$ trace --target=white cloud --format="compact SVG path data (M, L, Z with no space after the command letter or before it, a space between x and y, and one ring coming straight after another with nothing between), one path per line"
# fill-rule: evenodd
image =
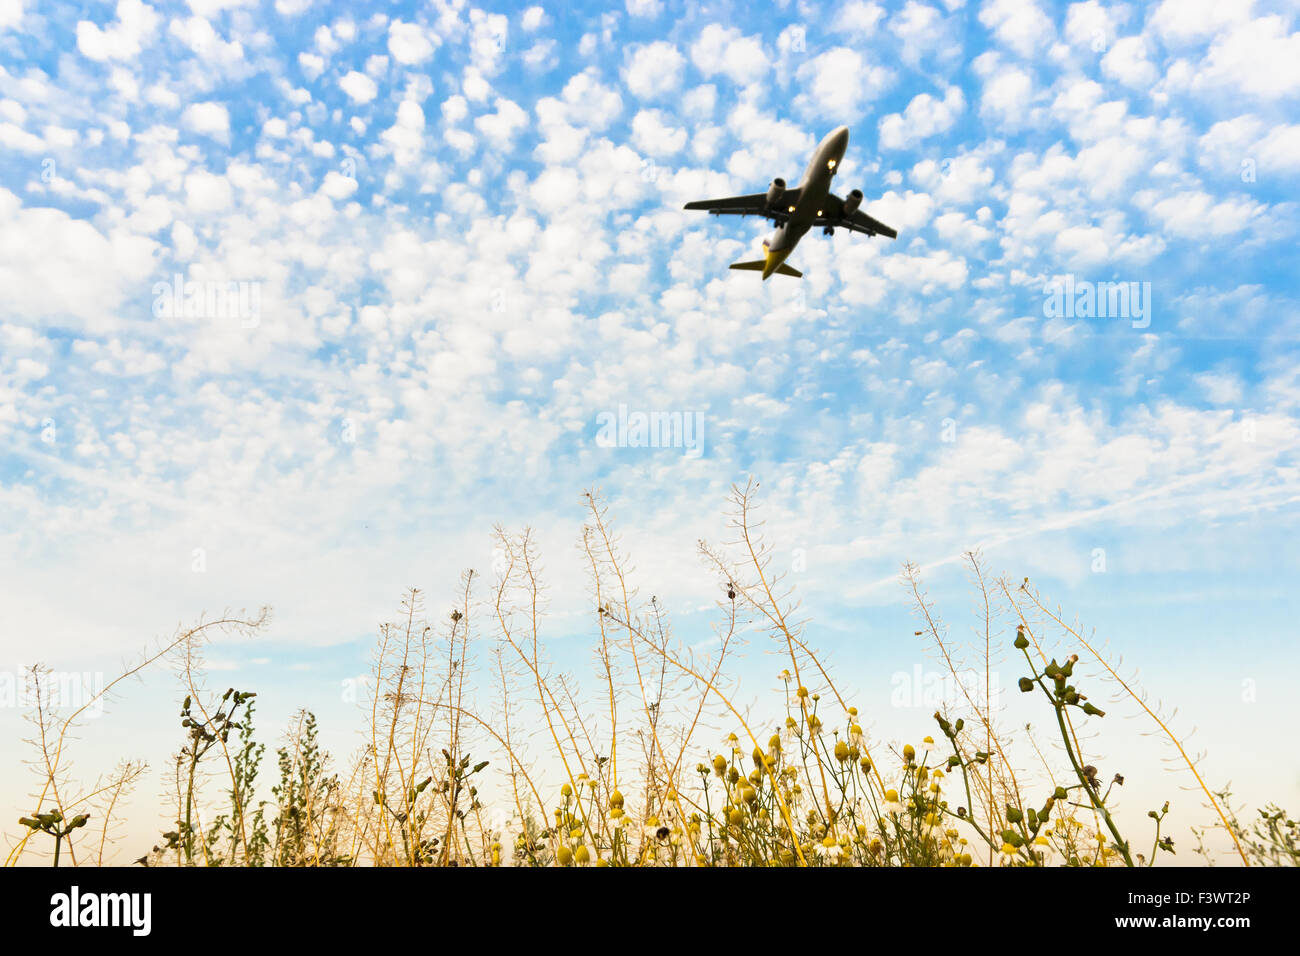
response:
M390 23L388 37L388 49L394 60L402 65L411 65L423 63L431 58L436 47L440 42L440 38L421 24L407 23L400 20L394 20Z
M797 104L802 112L844 122L859 120L869 106L891 83L894 74L885 67L867 60L857 51L847 47L837 47L817 56L800 66L796 74L805 91L797 97Z
M698 70L707 78L721 73L740 86L756 82L770 70L771 66L759 36L746 36L737 28L727 28L715 23L705 26L690 51L692 60Z
M343 200L352 195L358 187L355 178L332 171L327 173L320 188L321 193L335 200Z
M233 194L230 183L226 177L217 175L204 170L196 170L185 177L186 204L191 211L200 214L224 210L232 204Z
M306 52L300 52L297 58L300 68L308 80L316 80L324 71L326 64L324 58L318 55Z
M1008 129L1018 129L1028 124L1036 94L1033 78L1028 72L1018 67L999 64L995 64L988 72L983 85L980 107L980 113L1001 127Z
M1275 99L1300 94L1300 32L1288 32L1288 23L1279 16L1268 16L1246 22L1216 36L1207 55L1196 71L1193 81L1194 88L1220 88L1230 92L1238 92L1264 99Z
M340 79L339 85L342 90L354 103L363 104L368 103L376 97L378 89L377 85L373 79L363 73L356 71L350 71Z
M168 30L169 34L182 42L200 59L215 66L230 68L244 59L243 45L237 41L224 41L208 20L200 16L196 16L183 19L178 18L171 21Z
M0 0L0 29L7 29L17 26L22 20L24 9L24 0Z
M1164 0L1149 18L1148 25L1169 45L1180 45L1205 40L1218 34L1226 28L1249 20L1255 0L1239 0L1233 3L1225 3L1220 0Z
M951 86L945 91L943 100L939 100L926 92L914 97L902 114L891 114L882 118L879 125L879 144L884 149L905 149L928 137L944 132L951 128L965 108L965 99L959 87Z
M666 41L656 41L634 49L623 74L628 89L636 96L643 99L657 98L677 90L680 85L686 61L676 46Z
M1176 235L1189 238L1217 237L1236 234L1246 229L1265 211L1265 207L1249 199L1238 197L1217 201L1207 192L1188 190L1154 202L1150 208L1151 215L1160 221L1164 229ZM1138 197L1138 202L1145 202L1144 197Z
M1096 0L1087 0L1070 4L1068 8L1064 32L1065 37L1072 45L1099 53L1108 49L1114 43L1119 26L1128 20L1128 8L1121 5L1105 6Z
M119 0L116 9L117 20L103 28L90 21L82 20L77 23L76 31L78 48L83 55L92 60L99 61L130 59L138 55L147 40L151 38L161 19L154 9L140 0Z
M1102 72L1126 86L1137 89L1149 89L1159 77L1158 71L1150 61L1148 48L1145 39L1141 36L1130 36L1117 40L1101 60Z
M1270 125L1254 114L1244 114L1216 123L1197 141L1197 159L1204 166L1239 182L1242 174L1252 168L1257 179L1278 173L1293 174L1300 172L1300 125Z
M154 271L155 242L123 232L103 233L86 221L73 219L61 211L48 208L25 208L15 194L0 188L0 216L9 226L0 232L0 286L5 287L10 314L37 321L46 319L90 329L106 329L121 325L126 317L119 310L131 292Z
M859 40L865 40L873 35L879 23L885 16L885 11L880 5L869 0L851 0L841 6L833 23L833 29L838 32L849 34Z
M1214 404L1233 406L1241 402L1244 394L1244 387L1240 378L1230 372L1210 371L1196 375L1195 380L1205 393L1209 401Z
M392 152L395 164L400 167L409 166L418 158L422 148L426 118L422 108L415 100L406 99L399 104L394 125L383 132L380 137Z
M626 0L626 10L630 16L638 18L655 18L662 12L663 7L662 0Z
M1054 26L1035 0L985 0L979 14L979 20L987 28L991 30L1002 44L1027 59L1051 41L1055 32Z
M213 102L190 103L181 114L181 125L193 132L211 137L223 142L229 143L230 123L229 112L224 104Z
M529 115L517 104L507 98L499 97L495 102L495 112L477 117L474 123L476 129L498 150L504 151L509 149L515 137L529 126Z
M546 24L548 19L544 9L540 6L533 6L526 9L521 16L521 28L527 32L534 32Z
M681 151L686 144L687 134L685 129L669 125L659 110L642 110L634 117L632 125L633 135L633 143L640 152L656 158L666 157Z

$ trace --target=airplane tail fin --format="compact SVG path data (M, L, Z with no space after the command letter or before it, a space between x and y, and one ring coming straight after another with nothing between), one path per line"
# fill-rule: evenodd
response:
M755 261L741 262L731 264L729 268L735 270L757 271L762 272L767 264L762 260L753 260ZM802 273L790 266L782 263L775 270L776 273L798 278L802 278Z

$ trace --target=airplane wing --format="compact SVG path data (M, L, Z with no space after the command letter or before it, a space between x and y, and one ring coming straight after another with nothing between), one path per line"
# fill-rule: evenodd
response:
M685 210L702 210L714 215L756 215L771 219L779 224L788 218L788 208L797 204L801 189L795 188L784 190L778 208L773 209L767 205L767 193L692 202L685 204Z
M844 216L844 200L833 194L828 194L826 201L825 215L817 218L814 222L814 226L826 226L840 228L869 235L883 235L893 239L897 238L896 230L871 217L860 209L855 209L851 215Z

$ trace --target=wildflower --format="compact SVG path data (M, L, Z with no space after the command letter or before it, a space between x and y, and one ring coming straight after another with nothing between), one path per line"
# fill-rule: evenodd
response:
M729 748L729 751L733 753L740 750L739 740L734 732L726 737L723 742L725 746Z
M787 669L783 669L778 676L782 682L788 684L792 678L791 672Z
M926 814L924 821L924 833L933 839L937 842L943 835L943 830L940 824L940 817L936 814L932 812Z
M647 818L644 828L645 835L652 838L656 836L660 826L659 819L655 816L651 816Z
M850 757L849 748L847 744L843 741L838 741L835 746L834 753L836 759L843 763L848 761Z
M723 777L727 768L727 759L721 755L718 755L714 757L713 766L715 775L721 778Z
M857 747L861 748L864 744L864 737L862 729L858 724L854 723L849 727L849 742L851 746Z
M883 808L888 815L896 816L902 813L904 808L900 801L897 790L890 789L885 792Z
M787 717L782 734L783 741L788 746L792 746L798 740L798 725L792 717Z
M611 793L610 800L610 807L616 809L621 809L624 805L624 798L620 791L616 789Z
M933 751L935 746L935 742L931 736L927 736L923 738L921 749L926 753Z
M842 850L834 836L828 834L816 845L815 849L818 856L824 860L835 862L839 860Z
M556 859L560 866L567 866L572 862L574 854L572 850L567 846L561 845L556 852Z
M583 844L579 844L574 851L574 860L581 865L586 865L590 863L591 855L587 847Z
M912 764L915 758L915 748L909 744L904 746L903 751L903 758L908 765Z
M807 688L801 685L797 690L797 696L802 699L806 699L809 695L809 692Z

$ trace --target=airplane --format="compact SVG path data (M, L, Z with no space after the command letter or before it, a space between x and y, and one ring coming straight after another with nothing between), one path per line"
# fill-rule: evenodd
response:
M757 215L773 220L777 227L772 239L763 241L765 259L734 263L729 268L737 270L761 271L763 281L775 273L800 278L803 274L784 262L802 237L814 226L822 226L824 235L832 235L835 228L872 235L883 235L895 240L896 231L862 212L859 207L864 197L862 191L855 188L843 199L830 192L831 182L840 165L847 147L850 131L842 125L829 133L817 147L800 183L787 190L785 180L774 177L766 193L686 203L685 210L704 210L713 215Z

